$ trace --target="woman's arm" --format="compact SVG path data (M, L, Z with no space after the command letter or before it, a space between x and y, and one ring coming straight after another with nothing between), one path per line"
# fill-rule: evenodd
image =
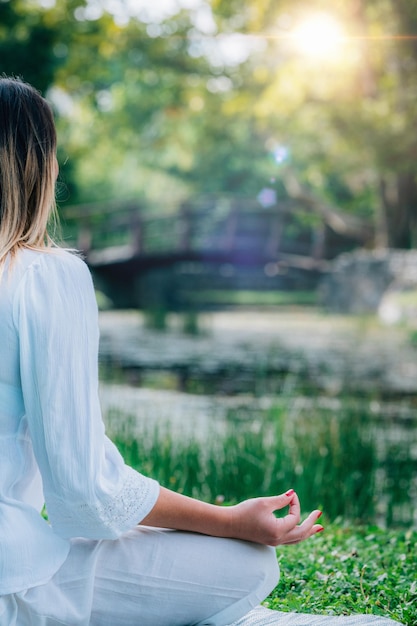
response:
M210 504L181 495L161 487L159 498L150 513L142 520L141 524L197 532L208 535L235 538L275 546L280 544L297 543L323 530L322 526L315 523L322 513L318 510L313 511L300 525L300 504L297 494L292 490L277 496L250 499L233 506L219 506ZM273 512L288 506L289 510L287 516L280 518L276 518Z
M106 436L101 414L98 390L98 316L92 280L87 266L78 258L64 251L39 253L29 253L31 260L15 292L14 307L14 320L20 348L20 376L28 428L36 460L41 472L48 516L55 533L63 537L79 536L96 539L114 539L133 527L150 512L158 498L159 486L155 481L142 475L126 466L119 452Z

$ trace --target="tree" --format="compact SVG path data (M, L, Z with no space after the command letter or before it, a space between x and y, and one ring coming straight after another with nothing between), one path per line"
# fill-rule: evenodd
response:
M59 39L59 33L55 24L48 23L48 12L35 5L18 0L0 1L0 51L1 71L7 75L19 76L32 84L41 91L46 91L53 81L56 69L59 63L59 58L55 55L53 50Z
M417 40L403 36L417 32L417 7L405 0L354 0L350 2L323 0L215 0L200 3L207 23L197 11L180 11L171 18L152 22L140 16L122 23L87 0L59 0L49 9L41 9L35 1L11 0L0 3L0 52L3 71L19 74L49 94L57 109L62 177L68 191L61 198L70 203L132 197L177 203L193 194L225 192L255 196L265 186L273 187L281 199L291 198L314 211L331 227L362 229L372 222L375 245L410 248L417 240L416 140L413 133L417 112L414 95L417 88ZM300 50L297 28L323 14L334 19L345 31L338 48L316 55L323 42L311 40L308 52ZM248 48L240 58L234 53L236 45ZM303 44L310 39L304 32Z
M366 3L356 0L348 3L324 1L308 2L304 0L276 3L269 0L258 2L249 0L243 3L241 15L245 16L244 31L270 37L262 54L250 59L245 85L252 83L253 98L250 104L259 126L289 147L293 153L292 172L309 191L323 201L364 216L372 214L375 231L375 243L383 246L409 248L417 242L416 138L413 132L417 114L414 95L417 84L417 45L413 36L417 31L417 5L405 1L375 0ZM343 24L347 37L341 45L341 55L334 50L331 55L316 57L314 46L319 49L321 42L312 40L309 57L301 53L287 37L295 32L297 24L306 24L323 11ZM233 21L234 9L231 2L217 0L213 4L225 28Z
M72 111L69 115L62 114L59 124L61 137L78 183L78 198L97 200L115 197L142 197L165 202L161 189L166 192L167 197L178 202L192 194L212 192L256 193L270 175L270 158L263 145L263 136L257 132L249 112L231 105L233 92L240 89L238 71L225 72L203 55L192 54L190 49L197 38L188 13L184 11L159 25L156 30L136 19L123 26L116 26L109 15L103 15L96 21L97 37L80 34L73 37L67 63L59 69L55 86L71 97ZM100 58L99 68L94 62L87 63L88 58ZM87 23L84 28L92 30L94 26ZM69 201L74 202L73 192Z

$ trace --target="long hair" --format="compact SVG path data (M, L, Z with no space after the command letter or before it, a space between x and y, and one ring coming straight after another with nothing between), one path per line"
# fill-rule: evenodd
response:
M9 252L12 258L19 248L45 249L51 247L53 243L48 233L48 222L55 213L56 149L56 131L51 107L36 89L18 78L0 77L0 275L6 258Z

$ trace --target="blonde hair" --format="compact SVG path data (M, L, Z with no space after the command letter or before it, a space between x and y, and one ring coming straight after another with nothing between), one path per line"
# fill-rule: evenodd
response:
M12 258L19 248L46 249L52 247L53 242L48 232L48 223L51 217L55 216L56 146L56 131L51 107L38 91L20 79L2 76L0 80L0 275L8 253Z

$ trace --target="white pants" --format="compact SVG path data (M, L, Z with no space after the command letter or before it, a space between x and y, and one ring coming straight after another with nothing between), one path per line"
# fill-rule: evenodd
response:
M240 618L261 602L278 583L279 573L275 550L266 546L184 532L138 527L129 532L121 538L113 541L73 540L69 556L61 568L49 582L22 592L0 597L0 626L206 626L225 626Z

